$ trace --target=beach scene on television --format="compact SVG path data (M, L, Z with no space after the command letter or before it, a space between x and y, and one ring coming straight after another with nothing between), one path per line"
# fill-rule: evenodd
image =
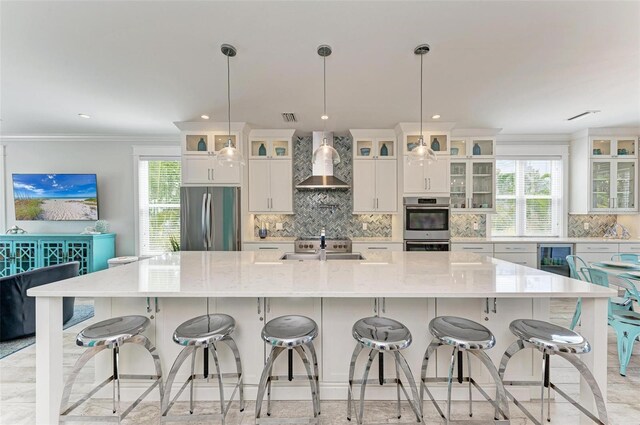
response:
M97 185L95 174L13 174L13 185L16 220L70 221L91 220L98 220Z

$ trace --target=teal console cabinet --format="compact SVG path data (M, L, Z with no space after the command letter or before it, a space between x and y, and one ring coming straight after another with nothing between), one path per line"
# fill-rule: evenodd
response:
M94 235L70 234L34 234L0 235L0 278L38 268L77 260L80 264L79 271L81 275L105 269L107 268L107 261L115 256L115 233Z

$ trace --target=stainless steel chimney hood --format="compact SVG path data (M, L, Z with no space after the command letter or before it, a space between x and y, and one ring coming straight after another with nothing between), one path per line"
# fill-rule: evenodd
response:
M327 189L341 189L343 190L350 189L350 185L344 182L333 175L333 163L329 161L324 163L313 164L313 172L311 176L300 183L295 187L298 189L306 189L310 190ZM322 143L324 138L326 138L329 145L333 146L333 132L313 132L313 147L312 152L316 150Z

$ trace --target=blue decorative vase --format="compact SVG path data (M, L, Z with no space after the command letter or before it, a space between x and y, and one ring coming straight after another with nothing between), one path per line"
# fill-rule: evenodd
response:
M206 151L207 149L206 143L204 140L204 138L200 138L200 139L197 145L197 150L200 151Z
M266 153L266 148L262 142L258 150L258 155L261 156L266 156L267 152Z
M383 156L388 156L388 149L385 143L384 145L384 142L380 150L380 155Z
M473 156L474 155L481 155L481 148L478 143L475 143L472 149Z
M434 151L440 151L440 144L436 137L435 137L431 143L431 149Z

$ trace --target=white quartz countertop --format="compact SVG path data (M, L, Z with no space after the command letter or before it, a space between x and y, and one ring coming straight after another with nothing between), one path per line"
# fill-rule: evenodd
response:
M512 298L586 297L599 298L608 297L615 292L610 289L477 254L461 252L365 252L366 260L292 261L281 261L277 252L244 252L183 252L173 253L86 275L29 289L28 296L58 297L63 296L92 297L316 297L361 298L377 297L404 298L415 297Z
M251 237L243 239L243 243L275 243L292 243L296 241L297 237L268 237L261 239L258 237ZM350 240L356 243L403 243L403 240L401 239L389 237L351 237Z
M640 243L640 238L620 239L601 238L571 237L517 237L455 237L451 239L451 243Z

